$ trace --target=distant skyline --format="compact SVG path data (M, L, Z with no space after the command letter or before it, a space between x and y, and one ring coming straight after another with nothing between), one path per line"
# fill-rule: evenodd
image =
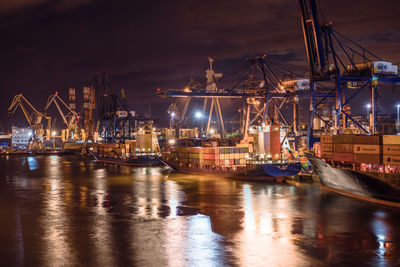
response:
M95 73L103 70L109 73L112 86L118 93L120 88L126 88L129 104L143 115L150 103L154 113L164 114L170 102L157 96L155 92L156 88L183 88L191 78L204 82L205 69L208 65L208 57L215 58L215 71L223 73L240 65L246 57L265 53L275 61L298 73L306 74L307 69L298 2L293 0L176 1L121 1L71 0L52 1L48 0L15 0L0 2L1 62L0 88L3 95L0 99L0 119L4 127L8 121L7 110L15 93L22 93L37 107L43 110L48 96L55 91L66 92L68 88L74 87L78 90L89 84ZM328 0L320 1L323 17L333 23L335 29L386 60L400 66L400 0L364 1ZM395 104L400 103L400 89L389 86L381 90L382 113L396 113ZM361 114L368 99L365 93L363 104L353 105L353 109Z

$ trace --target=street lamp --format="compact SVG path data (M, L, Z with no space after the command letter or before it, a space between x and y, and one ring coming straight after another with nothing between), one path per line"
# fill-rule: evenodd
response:
M197 111L195 114L196 119L197 117L198 123L198 127L200 130L200 120L203 115L202 114L200 111ZM200 135L200 132L199 133Z
M202 117L202 113L199 111L198 110L195 114L195 116L198 120L199 119Z
M370 120L369 115L370 114L371 104L366 104L366 106L365 106L367 110L367 124Z
M174 114L176 113L172 111L170 114L171 117L170 122L170 129L172 129L173 125L173 121L176 114Z

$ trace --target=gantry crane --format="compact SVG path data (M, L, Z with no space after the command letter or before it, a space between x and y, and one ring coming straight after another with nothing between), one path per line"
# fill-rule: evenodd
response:
M368 134L375 134L375 114L377 95L377 88L379 83L390 83L395 84L400 82L400 78L398 74L397 66L393 66L390 62L384 61L376 55L347 38L333 29L331 22L321 22L319 15L319 8L314 0L299 0L302 27L307 57L309 66L310 88L310 118L308 130L308 148L310 149L315 141L319 140L313 136L313 119L315 115L329 125L318 113L317 109L329 96L335 96L335 104L334 131L340 133L346 129L348 120L352 121L360 130ZM367 130L350 116L350 102L360 92L366 88L370 88L370 129ZM318 86L320 84L331 86L331 91L324 96L320 94ZM349 98L348 96L348 88L357 89Z
M281 110L283 105L293 103L294 113L293 120L297 122L297 107L299 97L308 97L309 85L309 80L294 73L283 75L291 77L290 81L284 81L273 68L266 63L266 55L248 59L244 65L224 76L236 80L232 87L224 89L218 86L219 81L222 80L222 75L215 74L212 66L213 60L209 59L210 63L210 67L206 72L207 83L203 86L187 86L182 89L167 89L165 90L157 89L157 93L162 97L171 97L179 99L186 98L186 100L179 122L183 121L191 98L204 98L203 112L205 114L206 100L211 98L211 104L208 116L207 130L204 135L208 137L210 128L210 123L214 109L217 118L221 123L221 133L224 133L222 114L218 99L243 99L245 108L241 109L242 113L241 118L243 122L241 126L241 130L246 138L250 126L265 123L277 123L278 120L282 121L297 134L297 123L291 123ZM177 116L176 111L176 105L175 104L170 107L170 114ZM274 115L270 114L269 105L272 107Z
M53 102L57 109L60 114L64 124L65 124L67 128L63 131L62 135L62 139L66 140L71 139L79 139L79 130L78 128L79 116L76 111L72 110L60 97L56 91L55 94L49 96L45 109L45 110L49 110L48 109ZM61 106L65 107L67 111L66 113L63 112Z
M97 128L99 132L99 137L103 139L106 142L114 142L117 140L122 140L131 139L133 134L135 118L135 111L131 110L127 103L125 94L125 90L121 90L121 94L122 98L116 95L111 93L112 89L110 84L108 75L105 71L101 73L96 73L93 83L93 87L96 93L96 97L98 114L98 123Z
M20 107L29 125L29 128L33 130L32 142L32 147L37 146L40 150L43 146L43 137L45 134L45 139L50 140L51 124L51 117L43 113L38 111L22 94L15 95L11 104L8 110L9 116L12 116L14 114L18 107ZM46 134L44 131L42 122L42 118L47 119L47 125Z

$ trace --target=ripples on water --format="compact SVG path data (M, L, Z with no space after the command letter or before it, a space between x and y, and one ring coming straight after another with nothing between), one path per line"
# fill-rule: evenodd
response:
M331 193L321 192L317 184L294 185L244 182L211 177L166 173L163 168L138 168L99 164L90 160L73 157L48 156L44 157L17 157L0 159L0 246L2 265L29 265L60 266L93 265L100 266L127 265L148 266L299 266L352 265L387 266L400 264L400 215L398 210L373 205Z

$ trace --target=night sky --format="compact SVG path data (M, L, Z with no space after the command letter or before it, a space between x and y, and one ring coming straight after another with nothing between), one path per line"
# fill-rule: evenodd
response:
M0 122L7 123L7 109L16 93L21 92L35 105L43 108L49 94L57 90L65 93L70 86L79 89L89 84L95 72L108 71L114 89L126 88L130 104L142 114L150 103L154 113L165 113L169 103L155 95L155 88L183 88L191 78L203 81L209 57L214 57L216 70L222 72L240 65L246 57L266 53L293 71L306 74L307 68L303 38L301 30L298 0L286 0L174 1L153 1L37 0L0 0L1 53L0 57L1 75ZM332 21L335 29L385 59L400 66L400 0L361 0L357 1L339 0L321 0L320 4L326 20ZM400 93L390 87L383 93L384 113L395 113L394 104L400 100ZM358 104L364 105L365 99Z

